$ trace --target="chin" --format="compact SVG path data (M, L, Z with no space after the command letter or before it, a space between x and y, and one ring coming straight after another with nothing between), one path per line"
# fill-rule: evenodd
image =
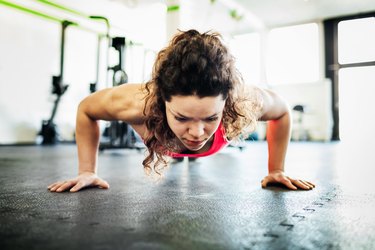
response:
M203 146L198 148L193 148L185 145L186 147L189 151L194 151L192 152L198 151L203 148Z
M201 145L194 146L190 145L189 145L185 143L183 143L186 148L191 151L198 151L203 148L206 144L206 142L205 142Z

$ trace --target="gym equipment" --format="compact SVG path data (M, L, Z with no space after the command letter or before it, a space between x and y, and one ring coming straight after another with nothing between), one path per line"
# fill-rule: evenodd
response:
M62 28L61 36L60 65L60 74L57 76L53 76L52 83L52 94L56 94L56 97L52 111L52 113L49 120L42 120L42 127L38 135L42 136L42 144L45 145L55 144L58 140L58 134L56 125L53 121L55 117L57 110L61 97L66 91L70 85L64 84L63 80L64 72L64 60L65 40L65 36L66 28L70 25L74 24L74 23L66 20L61 22Z
M100 68L99 70L100 62L100 57L101 53L100 52L101 46L101 42L103 38L104 37L108 40L108 46L112 46L110 44L111 39L110 38L109 32L110 34L110 25L109 21L106 17L100 16L90 16L90 19L101 20L105 22L106 26L106 32L105 36L101 35L103 34L98 34L98 44L97 49L96 68L96 78L95 82L91 83L90 84L90 92L92 93L96 91L97 90L97 86L99 79L99 74ZM106 55L106 65L108 65L108 50L105 51L107 51L105 57ZM106 80L107 78L107 73L105 78Z
M106 123L108 124L103 133L101 137L101 141L99 146L99 150L123 148L134 149L140 149L145 147L141 139L135 132L130 125L124 122L120 121L113 121ZM118 63L112 67L108 67L108 71L112 71L112 86L115 87L128 82L128 76L124 69L124 65L126 40L125 37L115 37L111 39L111 45L118 53Z
M306 110L306 106L304 105L298 104L294 106L293 107L293 118L294 116L293 122L293 126L291 138L294 141L307 141L311 138L310 137L308 130L305 128L304 123L304 117Z
M128 77L126 72L125 72L123 63L125 58L125 51L126 41L125 37L113 37L112 40L111 46L117 50L118 52L118 64L108 68L109 70L113 72L112 79L113 86L117 86L128 82Z

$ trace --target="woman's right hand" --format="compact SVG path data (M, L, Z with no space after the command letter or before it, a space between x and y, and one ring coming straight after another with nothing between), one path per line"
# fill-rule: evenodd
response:
M92 186L96 186L100 188L108 189L109 188L109 184L104 180L98 177L95 173L88 172L84 172L80 174L75 178L66 181L62 181L56 182L48 186L48 190L52 192L63 192L69 189L70 192L76 192L82 189L83 188Z

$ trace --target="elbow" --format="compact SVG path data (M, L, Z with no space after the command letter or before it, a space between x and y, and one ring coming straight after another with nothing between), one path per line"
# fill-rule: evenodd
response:
M77 115L81 114L85 114L86 112L87 107L86 103L87 101L85 100L88 98L86 98L82 100L81 100L78 105L77 110Z
M279 119L283 117L287 117L290 121L291 117L291 112L290 105L284 100L282 100L282 111Z
M262 114L261 115L259 120L264 121L276 121L281 119L285 119L290 120L291 115L291 111L289 105L285 100L278 96L277 96L271 100L267 100L269 101L264 105Z
M90 114L89 109L90 107L88 97L86 97L78 104L77 111L77 119L79 119L81 117L86 117L92 120L97 120L92 116Z

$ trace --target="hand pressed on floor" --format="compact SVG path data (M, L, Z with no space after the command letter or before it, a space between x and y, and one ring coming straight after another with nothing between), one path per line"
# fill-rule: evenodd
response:
M288 188L289 189L294 190L301 189L306 190L310 190L314 188L315 186L316 185L308 181L297 179L295 179L285 175L283 171L275 171L270 173L261 181L262 187L263 188L267 187L268 184L282 184Z
M96 186L100 188L108 189L109 188L109 184L104 180L100 178L94 173L89 172L86 172L79 174L76 178L64 181L62 181L56 182L48 186L48 190L52 192L63 192L68 190L71 192L76 192L82 189L82 188Z

